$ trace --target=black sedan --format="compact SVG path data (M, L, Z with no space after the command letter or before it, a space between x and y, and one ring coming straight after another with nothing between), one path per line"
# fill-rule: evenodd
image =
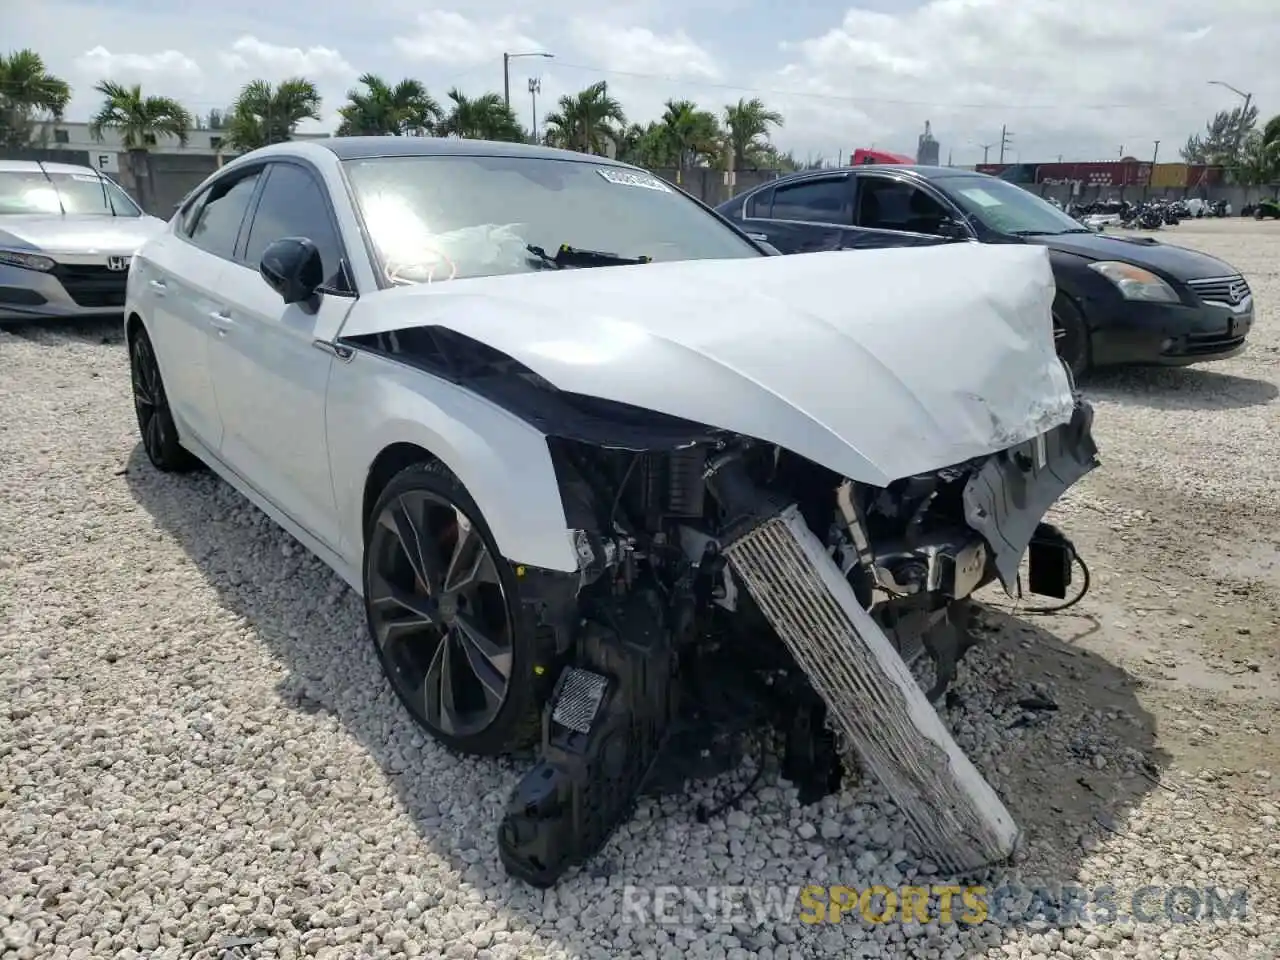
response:
M1253 297L1241 272L1215 257L1141 236L1126 237L1092 232L1048 202L1017 186L983 174L950 168L903 165L810 171L774 180L721 204L716 210L755 239L767 242L785 254L831 250L926 245L951 242L1030 243L1048 247L1058 290L1053 309L1058 352L1077 374L1091 367L1122 364L1182 365L1226 358L1242 353L1253 318Z

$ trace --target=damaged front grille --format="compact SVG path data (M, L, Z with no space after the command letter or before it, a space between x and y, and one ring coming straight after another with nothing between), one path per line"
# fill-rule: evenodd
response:
M958 747L886 635L857 600L853 590L794 505L748 531L724 549L726 559L828 707L832 723L870 771L880 779L930 852L944 868L959 873L1004 860L1014 851L1018 830L999 797Z

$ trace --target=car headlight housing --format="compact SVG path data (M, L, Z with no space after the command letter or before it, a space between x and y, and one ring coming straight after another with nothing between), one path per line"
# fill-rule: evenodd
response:
M1091 269L1107 278L1117 287L1123 297L1128 300L1167 303L1180 303L1181 299L1169 284L1152 272L1132 264L1116 261L1097 261L1087 264Z
M16 251L0 250L0 265L5 265L44 272L52 270L55 265L55 261L49 257L38 254Z

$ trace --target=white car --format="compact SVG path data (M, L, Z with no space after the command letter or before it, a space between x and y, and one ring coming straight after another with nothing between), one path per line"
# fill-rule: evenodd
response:
M165 221L145 214L117 184L90 167L52 162L0 160L0 322L107 316L119 317L123 308L130 257L141 244L165 230Z
M647 780L685 703L725 702L690 678L766 677L794 750L787 769L816 796L833 788L841 744L828 725L884 780L944 864L990 862L1010 853L1017 832L999 800L956 746L905 665L926 649L936 663L939 695L969 642L964 627L972 592L997 578L1011 589L1029 543L1032 591L1065 598L1073 549L1041 516L1063 491L1097 464L1089 411L1054 352L1051 313L1054 283L1043 247L974 245L775 257L715 213L647 172L599 157L514 144L377 136L274 145L233 160L193 192L162 235L140 249L129 277L126 324L139 429L155 467L176 472L204 462L307 546L363 597L376 650L392 686L416 721L451 749L492 756L541 741L541 759L518 786L498 837L509 872L545 886L597 851Z

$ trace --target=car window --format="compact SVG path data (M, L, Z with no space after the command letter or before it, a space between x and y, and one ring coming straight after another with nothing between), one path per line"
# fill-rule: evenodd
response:
M344 161L346 174L375 252L379 271L392 283L418 283L532 272L555 268L548 262L563 246L630 259L649 258L655 261L760 257L764 252L689 196L647 172L584 157L580 160L530 156L426 156L373 158Z
M946 209L927 192L909 183L889 178L864 175L860 180L857 223L861 227L936 235L942 235L942 224L949 217Z
M34 169L0 172L0 214L53 215L140 217L141 211L122 189L111 180L87 169L82 174Z
M1082 225L1051 204L1019 186L989 176L941 177L940 184L947 192L950 198L969 214L994 231L1016 235L1047 235L1084 232Z
M341 246L330 214L325 192L314 176L303 168L294 164L278 163L271 166L250 226L244 259L248 264L256 266L270 243L286 237L304 237L312 241L320 252L327 284L333 285L340 274Z
M775 187L770 217L774 219L846 224L850 222L850 186L846 177L805 180L799 183Z
M774 189L770 187L756 193L747 201L745 215L749 218L770 218L774 193Z
M208 252L225 259L233 259L237 237L247 208L256 188L260 173L256 172L228 183L220 182L213 185L210 189L208 198L199 209L194 227L190 235L192 242Z

